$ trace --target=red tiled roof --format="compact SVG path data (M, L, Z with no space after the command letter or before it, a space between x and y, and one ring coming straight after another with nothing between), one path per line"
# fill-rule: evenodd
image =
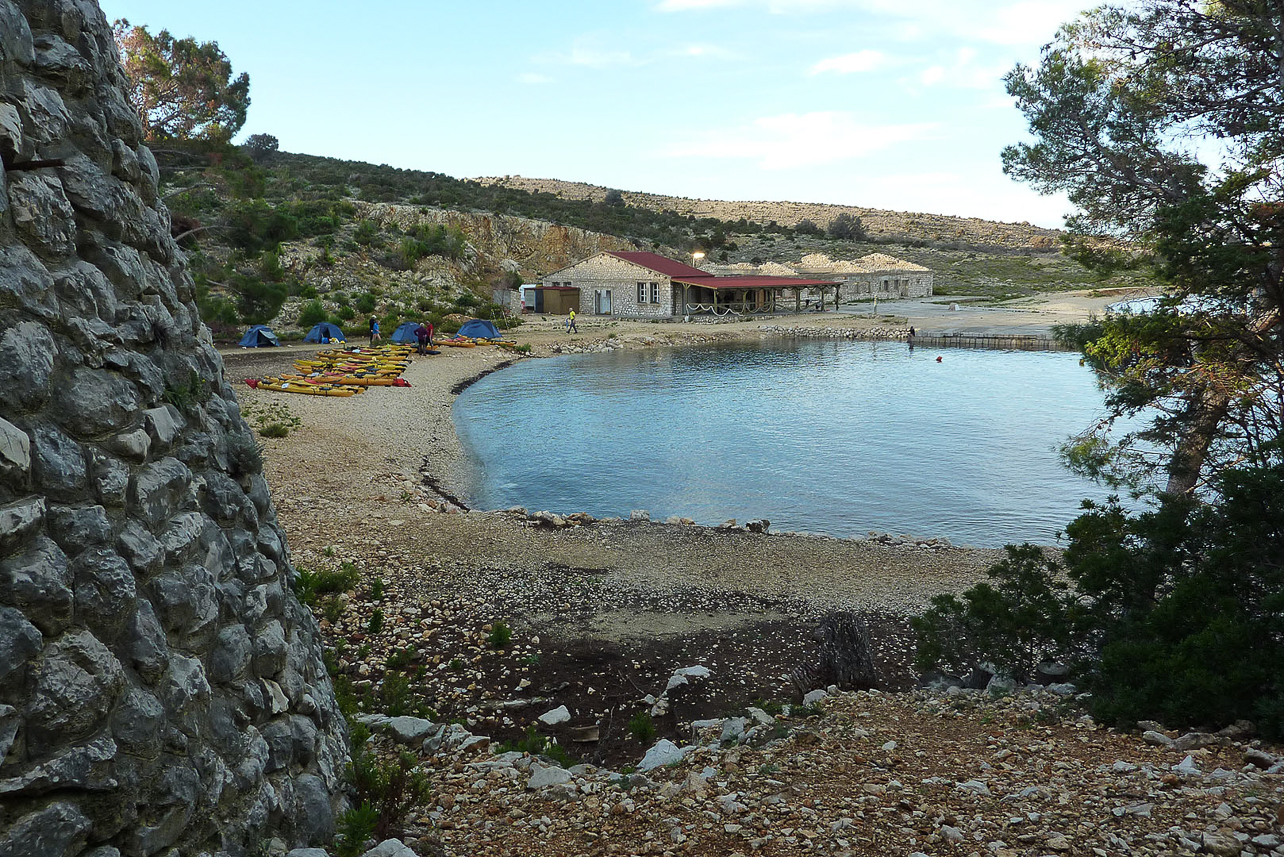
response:
M680 277L687 278L710 278L712 275L699 269L658 254L639 251L607 251L607 254L657 272L672 278Z
M672 281L680 283L715 289L794 287L828 286L839 285L836 281L815 280L778 276L741 276L692 278L675 276Z

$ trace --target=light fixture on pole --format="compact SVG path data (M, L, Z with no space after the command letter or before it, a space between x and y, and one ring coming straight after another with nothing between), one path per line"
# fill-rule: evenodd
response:
M693 263L693 267L698 267L699 261L705 257L705 252L696 251L692 253Z

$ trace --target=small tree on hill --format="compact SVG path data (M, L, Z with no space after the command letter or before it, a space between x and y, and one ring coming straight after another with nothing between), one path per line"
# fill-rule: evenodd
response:
M274 135L263 133L251 135L242 145L242 149L257 163L262 163L270 159L279 149L279 141Z
M803 219L796 224L794 228L794 232L799 235L811 235L818 236L823 234L822 230L815 222L810 219Z
M860 218L845 212L836 216L828 226L827 232L830 238L845 240L864 240L867 233Z
M130 100L141 118L148 142L172 139L226 142L243 126L250 101L248 74L242 73L233 80L231 64L216 42L198 42L192 37L176 39L165 29L153 36L144 26L133 26L125 19L118 19L113 26L122 64L131 84Z

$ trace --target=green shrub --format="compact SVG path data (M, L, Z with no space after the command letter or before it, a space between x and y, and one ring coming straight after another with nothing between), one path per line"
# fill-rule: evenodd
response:
M550 758L563 767L568 768L574 766L578 761L561 746L551 739L538 734L535 725L530 725L524 737L513 742L505 742L500 744L500 752L521 752Z
M643 745L650 746L654 741L657 733L650 711L642 710L633 715L629 723L630 734Z
M497 621L492 624L492 628L488 635L487 639L490 645L496 649L506 649L512 640L512 630L504 621Z
M347 771L355 794L355 809L341 817L340 826L344 831L343 847L355 849L340 854L360 854L367 838L382 841L401 833L403 825L413 807L426 803L431 795L431 787L427 775L419 769L414 754L403 752L394 760L383 763L363 748L355 753Z
M356 301L356 308L360 313L365 314L374 312L376 305L376 298L371 294L366 292L357 296Z
M262 426L259 430L259 434L264 437L271 438L285 438L290 432L290 426L281 422L273 422Z
M319 323L327 320L328 314L324 307L319 300L313 300L303 306L300 312L297 323L300 328L309 328Z
M185 383L167 384L162 393L162 400L185 413L190 413L198 405L208 400L211 394L208 383L195 370L191 370Z
M335 845L337 857L358 857L365 852L365 844L373 838L375 829L379 822L379 812L370 802L364 802L340 814L337 825L337 836Z
M1028 670L1040 655L1071 662L1076 679L1090 689L1092 714L1107 722L1126 724L1154 718L1174 727L1218 727L1240 719L1251 719L1266 736L1284 735L1284 550L1284 461L1268 466L1227 470L1215 482L1217 502L1203 503L1188 498L1164 496L1153 510L1129 515L1114 498L1103 506L1085 502L1085 512L1066 527L1065 573L1074 589L1056 579L1057 565L1024 549L1009 548L1009 559L990 571L1000 586L982 584L964 593L963 599L937 598L928 612L914 622L919 638L919 668L939 664L958 669L981 657L1019 673Z
M337 317L342 321L349 321L355 317L356 313L352 306L348 305L342 305L337 311Z
M343 563L339 571L324 570L316 572L301 568L297 569L294 589L300 601L306 604L315 604L317 596L341 593L355 588L360 578L358 570L351 563Z
M368 633L372 635L376 635L382 630L384 623L384 615L382 609L376 608L372 613L368 625Z
M1034 544L1018 546L1006 545L1007 557L986 571L993 583L983 582L964 592L962 600L951 594L935 596L930 609L911 621L919 640L917 664L923 671L941 665L958 674L967 673L978 660L992 661L1002 673L1027 681L1041 661L1063 657L1070 637L1065 593L1068 587L1059 577L1059 565Z
M359 244L369 246L378 246L383 243L376 224L370 220L362 220L354 234L353 239Z

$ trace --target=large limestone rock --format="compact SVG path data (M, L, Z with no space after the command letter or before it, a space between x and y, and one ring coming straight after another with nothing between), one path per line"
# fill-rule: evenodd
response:
M289 554L263 480L256 447L194 306L194 288L157 193L158 171L129 106L108 22L91 0L0 0L0 491L0 856L249 854L275 836L294 846L315 845L333 834L339 772L347 753L346 735L321 658L316 623L291 594Z

